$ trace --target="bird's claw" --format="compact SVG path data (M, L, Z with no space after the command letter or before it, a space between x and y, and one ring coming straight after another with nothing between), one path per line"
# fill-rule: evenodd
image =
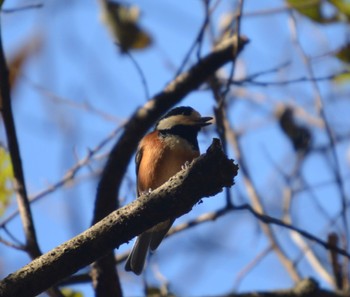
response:
M148 190L144 191L140 194L145 195L147 196L151 194L152 190L150 187Z
M187 169L189 166L190 164L187 160L181 167L182 170Z

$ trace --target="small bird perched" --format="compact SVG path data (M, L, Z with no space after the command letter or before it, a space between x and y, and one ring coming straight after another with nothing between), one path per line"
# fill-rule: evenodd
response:
M212 117L202 117L197 111L190 107L177 107L170 111L158 121L153 132L149 133L140 141L136 155L137 195L159 187L180 171L186 162L190 162L200 154L197 138L198 133L202 127L206 126L211 124ZM147 254L149 249L153 251L157 248L173 223L175 219L170 219L155 226L138 236L131 252L126 262L125 267L126 271L132 271L138 275L142 272Z
M310 130L306 127L299 124L295 121L294 111L291 107L287 107L280 111L279 118L279 124L282 130L290 140L292 143L293 147L296 152L301 154L305 156L309 152L311 145L312 140L312 136Z

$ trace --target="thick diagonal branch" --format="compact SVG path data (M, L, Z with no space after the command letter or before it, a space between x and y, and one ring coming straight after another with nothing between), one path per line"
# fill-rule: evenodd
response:
M162 186L151 193L143 195L138 199L128 205L113 212L102 220L81 234L43 255L17 271L11 274L0 282L0 296L13 297L22 296L24 291L27 297L35 296L64 278L70 275L128 241L134 237L160 222L172 217L178 217L190 211L194 205L204 197L212 196L221 191L223 187L231 187L234 183L234 178L237 174L238 168L222 151L219 140L214 140L207 152L193 161L189 167L181 171Z

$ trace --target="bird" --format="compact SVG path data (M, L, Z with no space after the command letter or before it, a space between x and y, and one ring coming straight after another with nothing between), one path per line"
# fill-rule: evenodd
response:
M154 130L142 138L138 146L135 159L136 164L137 190L137 197L141 194L157 188L166 182L187 164L200 155L197 137L198 133L202 128L211 124L212 117L202 117L198 111L188 106L181 106L172 109L157 121ZM125 270L134 272L136 275L140 275L144 268L147 255L149 250L154 251L158 247L175 220L174 217L160 223L146 231L137 237L136 241L126 261Z
M279 118L279 124L282 130L291 141L294 149L298 154L304 155L308 153L311 147L312 137L310 130L308 127L298 124L295 120L294 111L291 107L287 107L280 111Z

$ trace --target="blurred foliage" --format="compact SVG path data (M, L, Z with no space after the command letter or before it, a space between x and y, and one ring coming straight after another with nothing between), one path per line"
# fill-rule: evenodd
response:
M301 14L314 21L320 23L324 23L339 22L341 21L349 23L350 21L350 1L346 0L329 0L325 1L317 0L309 0L305 1L297 0L287 0L288 5L297 11ZM341 61L347 64L350 64L350 44L348 43L335 52L334 56ZM346 73L341 73L332 80L337 83L344 83L349 82L350 74ZM327 17L324 13L322 5L326 2L331 5L335 10L333 16Z
M155 287L147 287L147 297L157 297L161 296L168 297L175 297L175 295L173 293L167 292L166 288L165 290L161 288Z
M343 73L336 76L333 80L335 83L342 84L348 83L350 80L350 70L349 68L349 73Z
M350 44L348 43L336 52L335 56L342 61L349 64L350 62Z
M335 7L338 9L338 13L345 15L348 21L349 21L350 13L350 2L347 0L329 0L330 3Z
M10 157L7 151L1 146L0 147L0 215L2 215L6 209L9 204L11 200L12 195L14 191L12 186L13 184L13 173L11 161Z
M9 80L11 89L14 89L24 66L27 61L42 48L42 40L41 36L31 36L13 55L10 59L9 64Z
M335 10L332 16L328 16L325 14L325 10L323 6L325 3L325 1L317 0L308 0L304 1L300 0L287 0L288 5L297 11L301 14L316 22L321 23L329 23L333 22L344 21L349 22L350 18L350 2L347 0L327 0L326 2L332 6Z
M137 6L125 6L115 2L106 1L108 2L103 2L103 12L102 17L111 32L113 36L119 44L122 51L123 52L133 49L143 49L148 47L152 42L150 35L141 28L139 24L140 11Z
M75 291L71 289L67 288L63 288L61 291L64 296L67 297L84 297L84 296L81 292Z
M314 21L321 23L328 22L327 18L323 15L321 8L321 0L308 0L304 1L296 0L287 0L288 5L293 8L301 14L313 20Z
M350 43L348 43L335 52L335 55L333 55L341 61L341 62L345 63L347 67L346 67L349 72L350 70L350 66L349 68L350 62ZM344 83L348 83L350 80L350 73L342 73L338 75L333 79L334 82L344 84Z

